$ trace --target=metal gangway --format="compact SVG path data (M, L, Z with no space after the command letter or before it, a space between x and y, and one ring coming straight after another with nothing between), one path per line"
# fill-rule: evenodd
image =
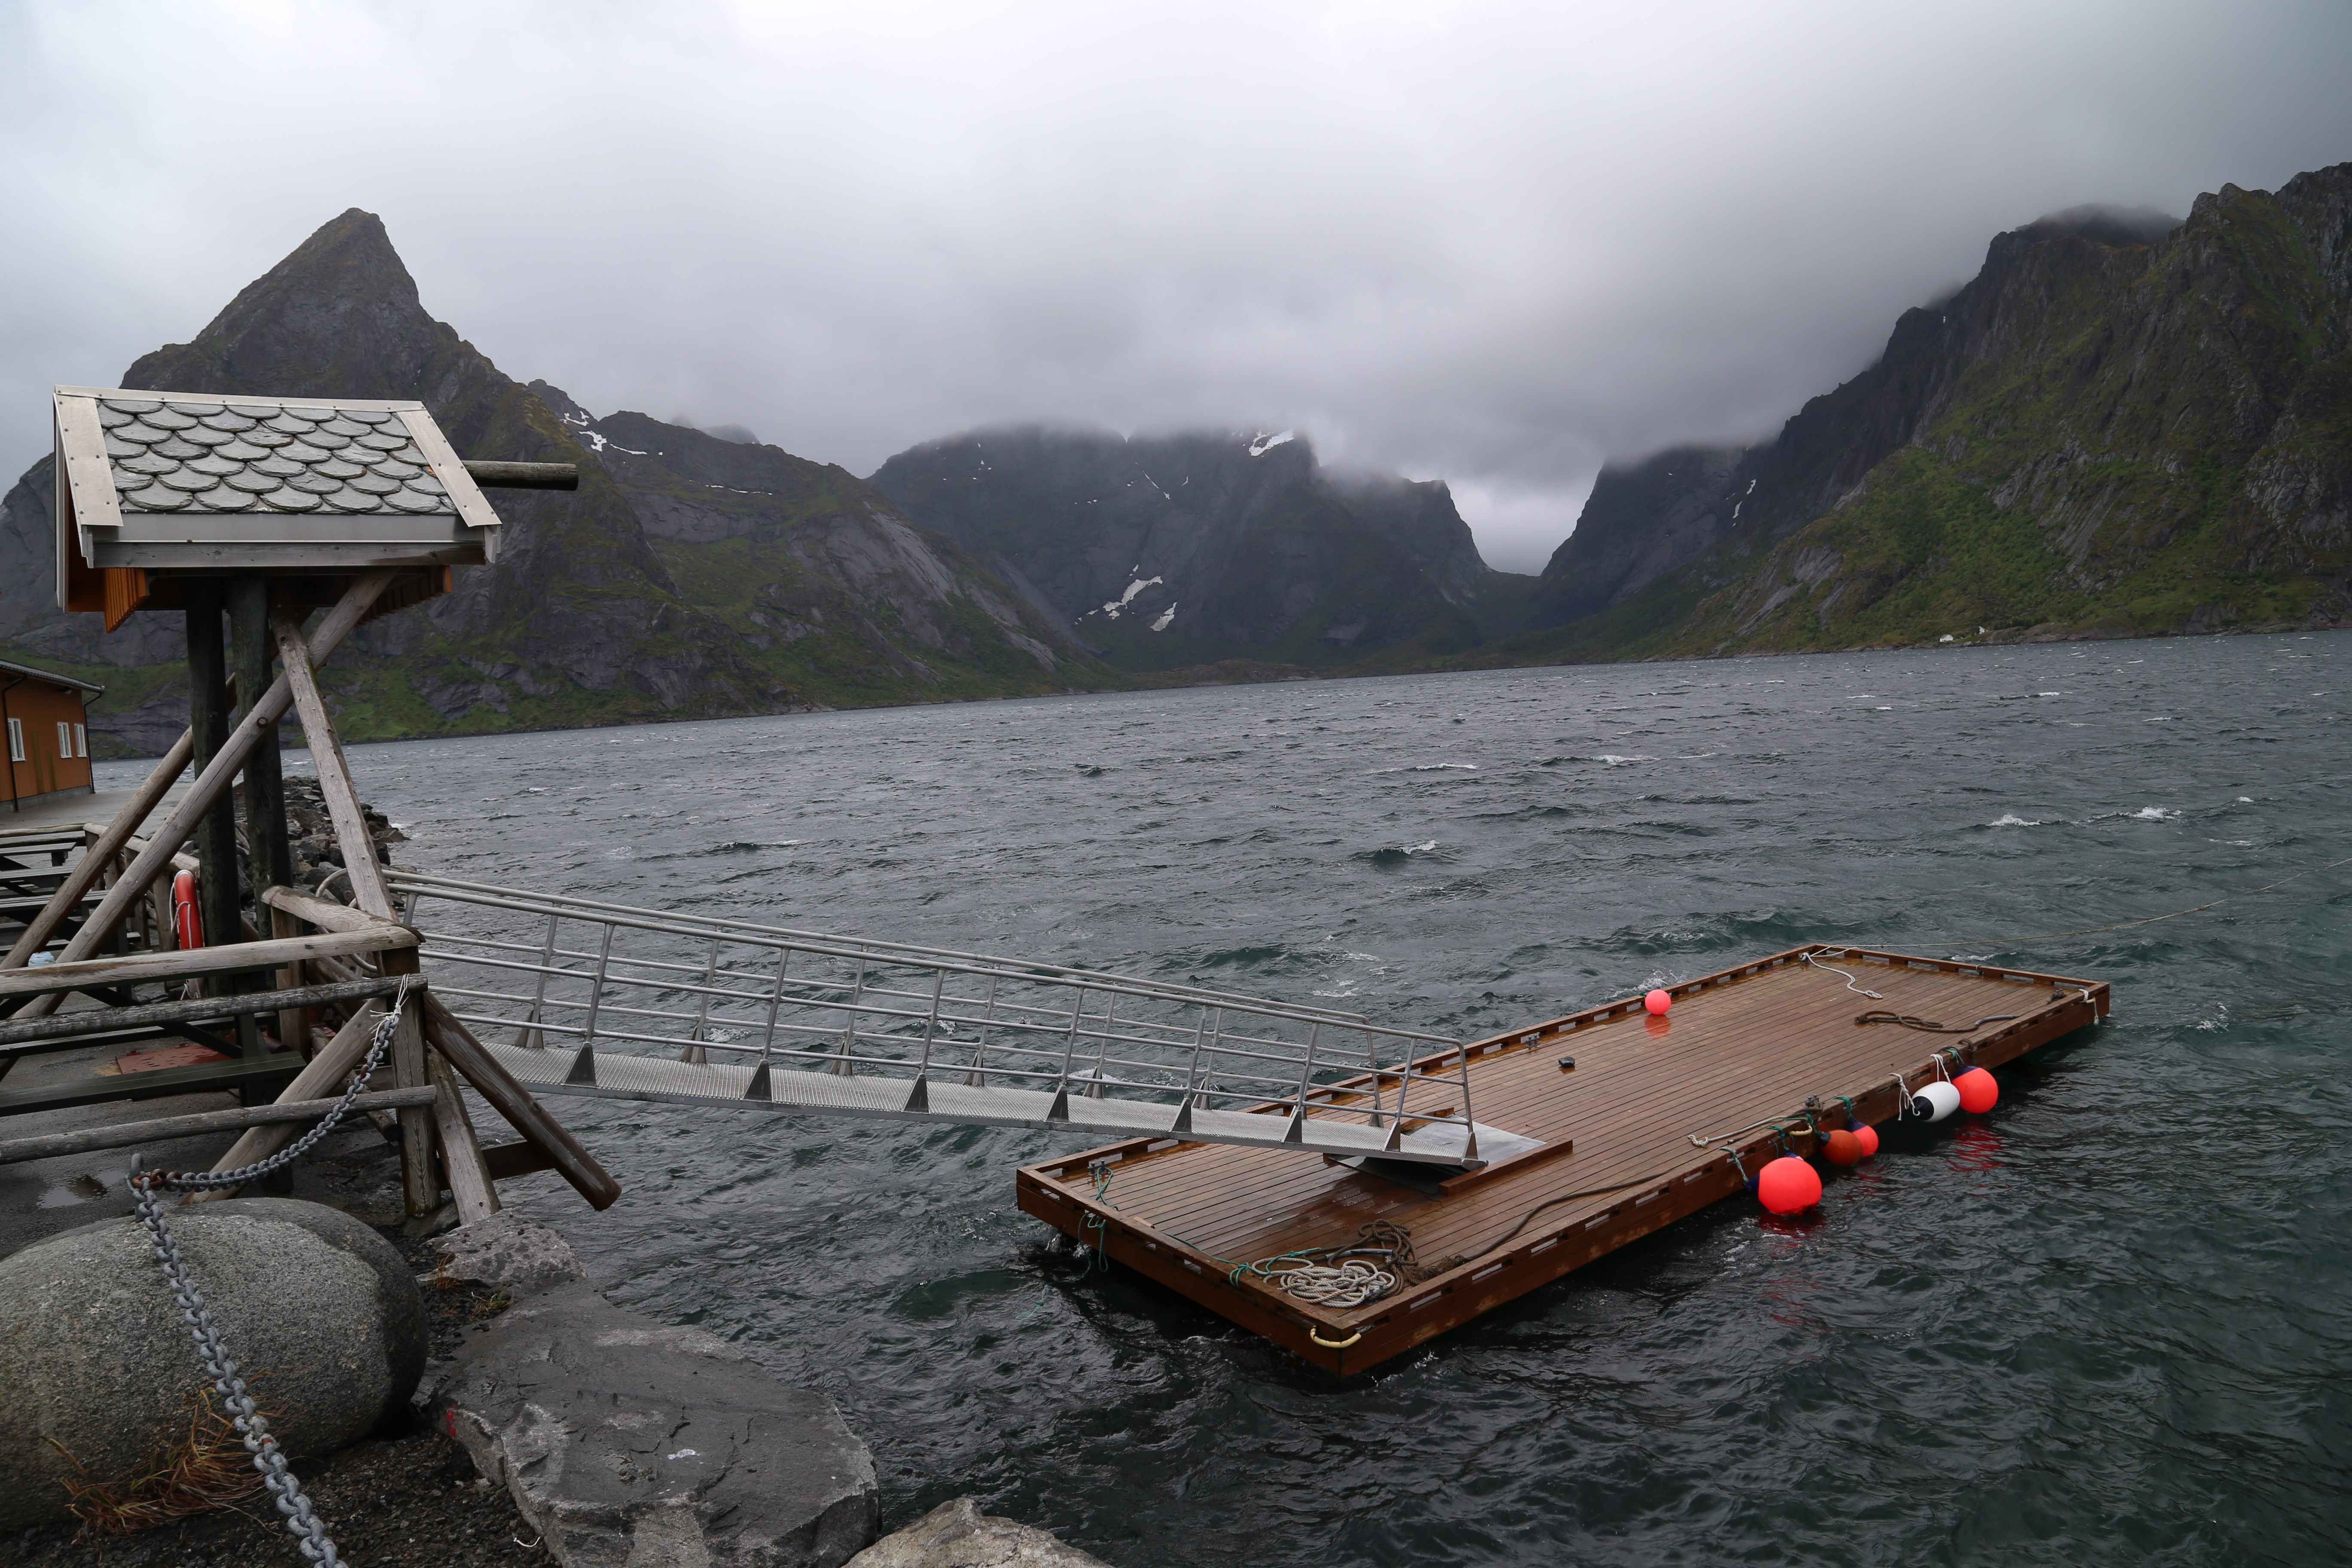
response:
M1038 1129L1110 1139L1166 1138L1460 1167L1481 1165L1469 1082L1462 1041L1376 1024L1359 1015L1024 960L814 932L688 912L645 909L388 868L384 876L407 921L425 932L422 960L433 991L499 1062L536 1094L614 1098L691 1107Z

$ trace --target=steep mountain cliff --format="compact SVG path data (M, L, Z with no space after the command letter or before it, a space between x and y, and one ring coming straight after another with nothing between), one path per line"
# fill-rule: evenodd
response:
M1537 632L1473 656L1469 662L1791 649L2001 637L2113 635L2344 619L2352 607L2352 163L2299 175L2274 195L2224 186L2177 224L2157 214L2081 207L1995 238L1980 274L1948 300L1904 314L1876 365L1800 411L1773 441L1746 450L1684 448L1604 473L1575 532L1549 563L1536 595Z
M793 710L815 706L1065 689L1118 680L948 541L912 527L883 495L841 470L632 416L619 416L611 437L553 388L522 386L421 307L415 284L374 216L353 210L332 221L244 291L191 343L170 345L132 364L121 384L146 389L418 399L427 405L463 456L580 463L583 480L576 495L496 492L507 540L499 565L459 570L456 592L366 627L324 672L337 694L345 734L363 738ZM50 598L53 479L43 458L0 504L0 649L107 683L93 725L119 749L155 751L184 725L185 692L177 614L142 614L108 637L95 615L64 616Z
M1118 668L1144 672L1247 658L1322 668L1364 668L1369 658L1402 662L1470 647L1522 625L1529 580L1487 568L1443 484L1325 472L1307 442L1290 434L1192 434L1128 438L1105 431L1021 427L983 430L908 449L887 461L872 479L918 521L954 539Z

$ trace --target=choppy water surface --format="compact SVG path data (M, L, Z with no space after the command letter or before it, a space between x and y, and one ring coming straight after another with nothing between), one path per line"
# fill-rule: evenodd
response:
M2113 981L2114 1019L2010 1068L1993 1115L1895 1137L1801 1226L1727 1203L1363 1376L1328 1379L1122 1269L1091 1274L1013 1205L1013 1167L1063 1146L1042 1133L899 1129L560 1102L628 1193L602 1216L554 1187L530 1200L569 1233L619 1302L739 1340L783 1379L828 1392L875 1450L894 1525L953 1495L1052 1529L1115 1563L2315 1563L2352 1549L2352 1391L2347 1384L2348 866L2189 918L2052 942L2015 939L2158 915L2352 856L2344 638L2322 635L1570 669L996 703L356 749L366 792L417 834L407 861L455 875L1133 971L1283 997L1339 999L1385 1020L1468 1037L1815 939L1979 956Z

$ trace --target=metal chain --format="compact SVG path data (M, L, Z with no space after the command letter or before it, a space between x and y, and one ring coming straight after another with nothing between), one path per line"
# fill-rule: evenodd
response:
M232 1413L235 1425L305 1559L324 1568L342 1568L342 1561L279 1449L221 1336L177 1247L165 1218L158 1194L167 1191L215 1190L240 1185L289 1165L332 1131L369 1079L399 1026L404 1002L415 977L404 977L388 1010L373 1031L370 1047L341 1099L316 1127L280 1152L236 1170L215 1173L145 1171L143 1156L134 1156L131 1182L138 1216L163 1268L184 1322L188 1324L205 1369Z

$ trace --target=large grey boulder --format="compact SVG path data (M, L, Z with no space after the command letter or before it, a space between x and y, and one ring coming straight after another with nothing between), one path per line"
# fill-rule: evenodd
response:
M95 1478L111 1479L131 1467L168 1428L185 1424L185 1395L209 1381L142 1228L127 1216L61 1232L0 1262L0 1532L67 1519L62 1479L76 1473L60 1445ZM331 1452L364 1436L406 1405L425 1363L428 1329L419 1291L400 1255L371 1228L336 1210L285 1198L247 1198L169 1210L171 1227L201 1295L282 1446L293 1457Z
M941 1505L919 1521L879 1541L852 1559L847 1568L1108 1568L1100 1560L1067 1545L1050 1533L1003 1517L982 1515L971 1500L965 1497Z
M483 1473L503 1483L565 1568L838 1568L877 1534L879 1502L871 1456L822 1394L783 1387L731 1345L699 1329L665 1326L613 1306L583 1281L522 1298L500 1316L469 1330L450 1361L437 1364L426 1398L437 1423L466 1445Z

